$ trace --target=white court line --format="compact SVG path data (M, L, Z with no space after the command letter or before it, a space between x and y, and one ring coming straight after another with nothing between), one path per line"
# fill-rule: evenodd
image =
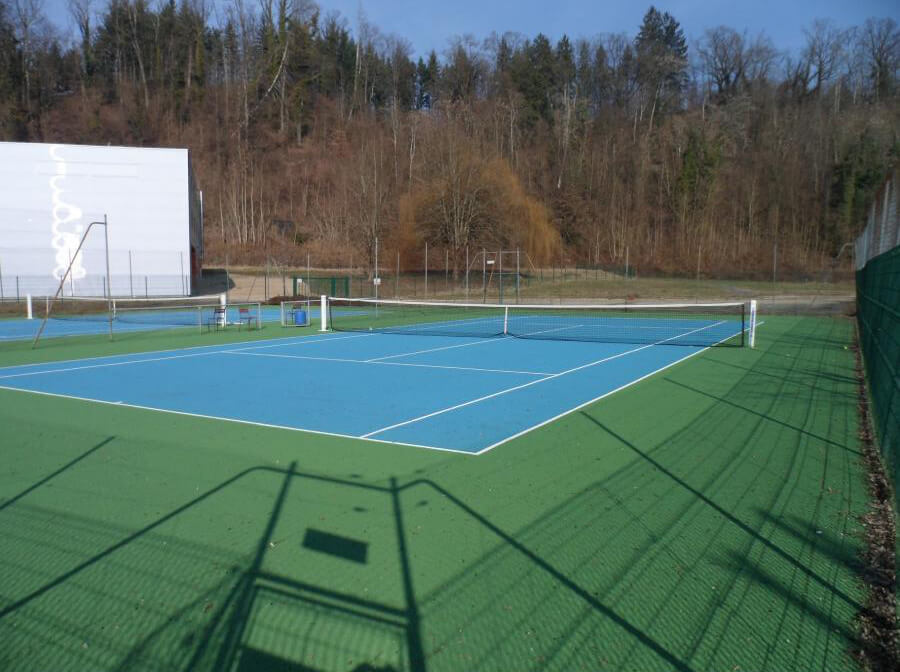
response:
M609 361L652 347L663 344L673 339L722 324L725 320L700 328L686 334L682 334L665 340L645 345L573 368L533 381L509 388L427 414L373 431L363 435L362 438L368 438L378 434L468 406L553 379Z
M468 371L541 376L548 376L553 374L549 372L539 372L486 368L412 363L375 361L371 360L360 360L341 358L320 357L266 353L260 353L236 351L225 351L225 354L236 354L250 356L256 356L319 361L326 361L388 366L395 366L438 369L444 369Z
M370 359L364 361L368 363L378 362L389 359L411 356L426 353L465 347L480 344L500 342L513 337L509 336L500 336L498 337L479 338L478 340L455 345L445 346L398 354Z
M110 401L6 386L0 384L0 389L14 392L27 393L57 398L61 398L150 411L229 422L239 424L285 430L311 434L361 440L380 444L397 445L475 456L482 454L530 431L578 410L600 399L705 351L713 346L707 346L619 388L562 413L555 417L545 421L476 452L442 447L372 438L368 435L359 436L279 425L219 416L200 414L127 403L120 401ZM217 344L168 350L154 351L147 354L204 348L223 347L228 344ZM276 340L302 340L312 337L294 336ZM83 361L110 357L111 356L86 358L66 361ZM305 342L322 342L335 339L325 337ZM718 344L733 338L738 334L721 339ZM766 322L762 321L757 323L757 328ZM226 351L217 351L209 354L219 354ZM253 343L253 340L236 343ZM541 382L545 379L532 382Z
M259 349L265 349L275 347L280 347L296 345L303 345L311 343L317 343L351 339L368 337L374 335L368 333L345 336L339 336L323 338L312 340L289 343L276 343L261 345L251 345L241 348L229 348L220 352L236 352ZM264 341L256 341L255 343L266 342Z
M604 398L627 388L631 386L709 349L738 335L734 334L720 340L714 344L705 347L644 375L617 388L604 393L592 399L560 413L559 414L509 436L476 452L475 455L481 455L501 445L577 411ZM766 322L757 322L757 328ZM750 327L746 327L742 332L748 332Z
M367 362L379 362L388 359L411 356L426 353L465 347L482 343L494 343L503 341L510 338L516 338L516 335L501 335L497 337L480 338L476 341L460 344L427 349L365 360ZM583 325L576 325L550 329L524 334L521 336L528 337L539 334L555 332L585 326ZM540 375L552 375L548 373Z
M222 421L240 424L341 438L362 440L380 444L398 445L467 455L472 456L476 454L470 451L411 443L370 438L352 435L273 424L227 417L202 414L128 403L120 401L110 401L86 397L11 387L0 385L0 390L6 390L16 392L95 403L119 407L124 407L197 418Z
M101 355L89 357L17 364L0 367L0 371L12 369L89 361L122 357L145 355L213 348L229 348L235 345L242 345L250 343L271 343L275 341L291 341L291 343L279 343L279 345L290 345L296 342L308 342L313 343L352 337L333 337L329 335L316 338L313 334L306 336L293 336L270 339L262 339L254 341L238 341L231 343L224 343L154 350L131 353Z
M217 350L151 358L146 358L69 367L50 369L12 374L0 375L0 380L15 378L67 372L90 369L111 367L179 359L222 354L230 352L238 352L252 348L241 348L233 350ZM364 337L369 334L325 339L286 344L282 343L257 347L276 347L276 345L302 345L325 341L330 341Z

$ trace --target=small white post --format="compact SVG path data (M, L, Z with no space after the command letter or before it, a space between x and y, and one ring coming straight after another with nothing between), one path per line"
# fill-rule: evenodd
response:
M27 319L29 320L33 319L32 298L31 294L26 294L26 305Z
M224 328L227 324L227 295L223 292L220 296L220 305L223 310L222 310L218 319L219 326Z
M327 332L329 328L328 321L328 308L327 295L321 295L320 316L320 332Z
M755 347L756 326L757 316L757 300L750 300L750 314L749 337L749 344L751 348Z
M505 306L504 311L503 334L508 336L508 316L509 308Z

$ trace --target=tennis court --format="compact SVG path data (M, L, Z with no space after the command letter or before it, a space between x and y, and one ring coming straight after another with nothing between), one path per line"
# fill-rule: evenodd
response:
M152 331L163 329L193 329L204 328L209 320L214 306L208 305L211 300L218 301L218 297L202 297L198 300L191 297L175 298L176 309L160 307L166 302L158 299L145 302L156 307L148 310L141 308L113 312L114 332L121 334ZM42 337L51 338L86 336L107 334L109 330L109 314L104 299L89 299L87 308L74 313L66 311L66 302L55 308L45 326ZM39 330L46 311L43 305L36 305L33 320L24 316L0 318L0 342L9 342L33 339ZM261 323L275 324L282 320L279 306L252 304L255 316L257 309ZM237 306L228 311L227 320L232 324L238 321ZM178 304L193 302L199 305L187 305L178 310ZM144 300L139 299L130 302L139 306ZM24 302L19 302L20 312L24 314ZM69 298L69 307L76 302ZM316 309L312 309L312 315L317 315ZM120 303L130 303L126 300Z
M0 369L0 386L10 389L361 439L478 454L691 357L709 347L741 337L745 326L735 315L701 315L702 307L693 308L690 315L613 316L600 326L585 327L593 318L584 310L562 315L558 309L524 310L510 317L484 306L448 320L448 311L459 312L460 308L439 306L437 316L422 317L421 309L396 316L397 305L360 303L333 309L333 321L355 330L257 343L237 344ZM346 414L346 401L356 400L354 413ZM421 332L463 335L420 337ZM496 332L505 318L508 333ZM486 328L492 337L474 336Z
M760 317L757 348L747 347L747 316L733 306L647 309L415 305L335 300L326 312L332 330L300 329L143 331L111 342L103 335L48 340L34 351L28 343L6 343L0 353L0 418L6 467L0 482L0 586L0 665L3 669L388 671L635 669L854 669L855 621L865 598L855 558L866 497L858 446L850 321L842 318Z

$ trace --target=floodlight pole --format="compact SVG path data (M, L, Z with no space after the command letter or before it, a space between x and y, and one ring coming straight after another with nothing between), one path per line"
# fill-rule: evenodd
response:
M466 244L466 264L465 287L465 296L467 303L469 300L469 248Z
M108 234L108 225L107 216L105 213L102 225L104 227L105 245L106 267L107 306L108 311L109 333L110 341L113 340L112 305L112 293L110 269ZM91 225L95 223L99 224L99 222L93 222Z
M46 314L37 333L33 339L32 348L36 347L51 313L53 304L59 296L70 273L73 265L92 227L96 225L103 226L105 230L106 283L107 287L107 300L110 342L113 340L112 311L112 304L110 280L109 248L108 241L108 226L107 215L104 215L104 220L91 222L88 226L75 252L71 257L68 267L60 280L60 283L53 298L48 304Z

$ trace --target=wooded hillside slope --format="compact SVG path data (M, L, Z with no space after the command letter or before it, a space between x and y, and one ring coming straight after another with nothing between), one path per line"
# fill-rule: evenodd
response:
M346 265L347 260L372 267L376 236L384 250L397 250L406 268L421 268L424 243L448 252L452 269L461 269L467 248L523 249L537 266L557 262L622 267L626 258L646 271L726 277L770 277L774 255L786 273L814 274L825 268L850 268L848 244L861 227L870 196L900 152L898 89L900 34L892 18L874 18L848 31L821 20L810 25L800 53L781 52L768 38L729 27L711 28L690 44L676 18L651 7L634 35L606 34L602 25L584 25L589 36L552 42L543 35L495 34L483 41L460 36L444 50L413 60L410 43L359 18L349 20L305 0L234 0L214 15L203 0L151 4L141 0L69 0L80 37L67 41L46 18L39 0L0 0L0 139L189 147L204 196L207 264L222 260L227 249L232 263L300 262L309 250L317 265Z

